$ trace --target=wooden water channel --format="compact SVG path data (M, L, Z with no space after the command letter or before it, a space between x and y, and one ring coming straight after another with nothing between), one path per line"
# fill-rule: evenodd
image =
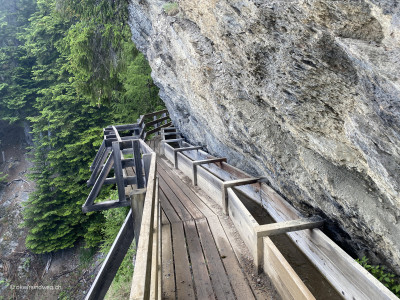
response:
M270 295L255 288L249 273L244 272L243 263L223 220L228 215L253 258L255 269L253 273L266 272L283 299L316 299L313 294L287 261L270 237L274 235L286 235L337 292L339 298L350 299L397 299L392 293L344 252L319 229L325 223L320 217L304 218L269 186L263 177L252 177L228 164L226 159L214 157L203 151L201 147L188 144L175 127L169 127L167 112L162 111L140 117L137 124L105 127L105 138L91 168L94 173L87 183L94 186L82 210L86 212L124 206L132 206L112 247L88 294L85 299L103 299L132 241L136 240L137 252L130 299L269 299ZM242 194L268 212L275 222L271 224L259 224L241 199ZM102 203L93 203L103 184L117 184L119 199ZM160 145L152 139L147 146L145 138L160 131L162 140ZM183 182L179 172L190 178L192 183ZM198 187L208 196L207 200L198 194ZM124 155L129 153L134 157L125 160ZM106 178L113 168L114 177ZM155 148L162 154L156 156Z

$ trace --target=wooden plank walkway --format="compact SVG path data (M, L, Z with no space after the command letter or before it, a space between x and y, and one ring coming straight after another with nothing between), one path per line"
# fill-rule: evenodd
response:
M186 184L172 167L163 157L159 156L157 162L157 169L159 180L159 196L161 204L162 230L162 281L163 299L259 299L271 299L271 292L257 288L256 278L252 278L250 274L245 274L244 269L237 257L232 242L227 235L219 216L203 200L196 192L193 186ZM158 144L153 141L148 141L151 147L157 149ZM221 212L221 218L225 218Z

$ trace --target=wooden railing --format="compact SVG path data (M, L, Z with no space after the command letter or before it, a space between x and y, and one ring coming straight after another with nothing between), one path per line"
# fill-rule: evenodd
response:
M268 274L278 291L284 299L316 299L273 243L269 236L276 234L286 234L330 283L344 299L398 299L386 287L364 269L339 247L318 228L323 224L323 220L319 218L304 219L298 211L289 204L267 184L265 178L259 177L255 178L236 168L226 163L226 158L216 158L201 150L199 146L194 146L185 142L183 138L179 138L180 133L173 129L165 128L162 132L164 139L162 143L162 148L166 157L180 170L205 192L212 199L221 206L230 217L246 245L253 254L258 271L262 269ZM239 198L235 190L239 191L262 206L277 223L260 225Z
M143 115L137 120L138 126L139 124L140 131L139 136L144 140L146 140L148 136L152 135L151 134L159 132L161 128L167 127L171 125L169 114L167 109L159 111ZM150 119L151 121L148 120Z
M161 253L160 207L158 197L158 188L156 154L144 141L150 134L158 132L163 128L170 125L168 121L167 110L161 111L141 116L137 124L133 124L110 126L104 129L104 140L98 151L91 167L92 175L87 184L94 186L82 208L83 212L87 212L107 209L124 206L132 206L108 254L85 299L103 299L121 263L134 239L136 243L136 263L134 269L130 299L161 299ZM118 200L107 201L98 203L94 202L104 184L117 184ZM106 178L112 167L114 171L115 177ZM134 176L126 171L133 166ZM133 158L125 159L124 154L132 154ZM128 136L121 136L121 132L128 132ZM130 186L128 194L126 188ZM149 118L153 119L146 123Z

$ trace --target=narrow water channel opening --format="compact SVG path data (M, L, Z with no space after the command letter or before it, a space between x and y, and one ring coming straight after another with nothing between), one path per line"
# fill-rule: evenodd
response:
M332 286L307 257L295 244L286 234L283 234L270 237L273 242L288 262L316 299L327 300L343 299L342 297ZM261 225L275 223L274 219L269 214L266 210L257 203L242 192L234 188L236 194L257 222Z

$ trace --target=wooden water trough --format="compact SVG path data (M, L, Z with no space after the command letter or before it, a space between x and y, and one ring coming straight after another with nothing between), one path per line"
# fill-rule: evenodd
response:
M322 226L324 221L317 216L310 218L303 218L301 214L271 188L262 177L255 178L228 164L225 158L217 158L201 150L201 146L194 146L184 141L175 127L162 129L163 142L161 147L166 157L173 165L187 176L192 179L193 184L198 186L228 214L239 233L252 254L258 271L263 270L271 279L283 299L316 299L268 236L285 233L344 299L398 299L393 293L356 262L318 228ZM237 195L237 190L264 208L277 223L260 225L248 210Z

